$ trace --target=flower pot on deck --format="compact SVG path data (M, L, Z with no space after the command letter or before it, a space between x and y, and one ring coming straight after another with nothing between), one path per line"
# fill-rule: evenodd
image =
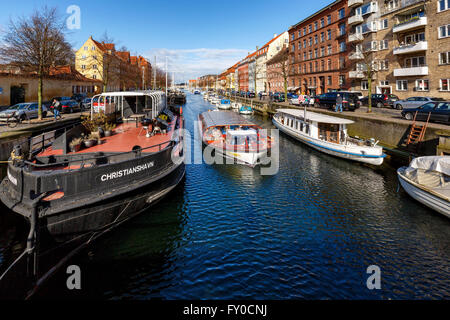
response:
M97 142L96 140L88 140L84 142L85 146L88 148L95 146Z

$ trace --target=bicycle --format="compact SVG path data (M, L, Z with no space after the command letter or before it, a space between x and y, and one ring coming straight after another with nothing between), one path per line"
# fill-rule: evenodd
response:
M22 120L20 117L13 115L9 117L8 116L6 123L7 121L7 126L10 128L14 128L23 121Z

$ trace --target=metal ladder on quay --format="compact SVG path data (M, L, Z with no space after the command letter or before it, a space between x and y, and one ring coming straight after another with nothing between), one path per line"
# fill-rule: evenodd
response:
M416 120L418 112L416 110L409 134L407 140L406 145L407 149L417 155L419 151L420 146L423 141L429 122L431 115L431 111L428 115L426 123L422 125L417 124L417 120Z

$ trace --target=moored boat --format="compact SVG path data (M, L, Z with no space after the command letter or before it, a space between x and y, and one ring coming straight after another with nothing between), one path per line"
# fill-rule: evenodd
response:
M381 165L386 157L382 149L374 139L368 140L364 140L353 138L348 135L346 126L354 122L350 120L296 109L278 109L272 120L276 127L286 134L304 143L317 150L333 156L374 165Z
M228 111L208 111L199 115L199 120L201 123L200 133L203 144L212 148L214 152L227 158L232 159L238 163L253 166L260 164L262 159L266 157L272 146L272 141L263 130L262 128L246 119L234 112Z
M239 109L239 113L245 115L249 115L253 114L253 109L249 106L241 106Z
M404 190L414 199L428 207L450 218L450 156L431 156L415 158L408 167L400 167L397 172L399 181Z
M82 149L78 148L69 149L72 144L90 131L85 123L71 129L47 144L43 143L34 149L29 158L25 158L18 148L14 153L5 178L0 185L0 199L11 210L25 217L30 223L31 228L30 235L35 234L46 235L52 240L59 243L75 240L86 239L113 227L136 215L155 203L177 186L184 176L185 170L184 163L174 159L182 159L183 150L182 145L183 137L179 130L183 128L183 118L180 109L167 109L164 92L108 92L100 96L111 100L105 107L105 111L112 110L111 119L117 118L113 135L102 137L100 132L93 146ZM147 191L140 197L136 197L144 187ZM92 107L92 118L97 119Z
M237 102L233 102L231 105L232 109L236 109L239 110L242 105L242 104Z
M227 110L231 109L231 104L230 100L226 99L222 99L220 102L220 105L217 107L222 110Z

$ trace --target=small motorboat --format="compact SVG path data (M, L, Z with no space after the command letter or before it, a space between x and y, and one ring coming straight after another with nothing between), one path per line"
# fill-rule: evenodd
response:
M201 94L199 90L195 90L194 93L194 95L200 95Z
M400 167L397 172L399 181L404 190L413 198L428 207L450 218L450 156L429 156L416 158L410 163L409 167Z
M213 97L215 98L211 99L211 104L213 104L215 106L219 107L221 103L221 99L217 97Z
M241 108L242 104L237 102L233 102L231 105L232 110L233 109L238 110Z
M213 152L233 160L238 163L253 167L261 163L261 160L266 157L273 143L271 138L265 132L262 128L236 113L229 111L222 111L216 110L205 112L199 115L199 121L201 122L200 133L203 144L213 148Z
M346 125L354 123L352 120L345 119L317 113L295 109L278 109L272 120L276 127L286 134L308 145L317 150L333 156L374 165L381 165L386 157L382 149L374 139L366 140L350 137L347 133Z
M245 115L249 115L253 114L253 109L249 106L241 106L239 110L239 113Z
M226 99L222 99L220 102L220 105L217 107L222 110L227 110L231 109L231 104L230 100Z

